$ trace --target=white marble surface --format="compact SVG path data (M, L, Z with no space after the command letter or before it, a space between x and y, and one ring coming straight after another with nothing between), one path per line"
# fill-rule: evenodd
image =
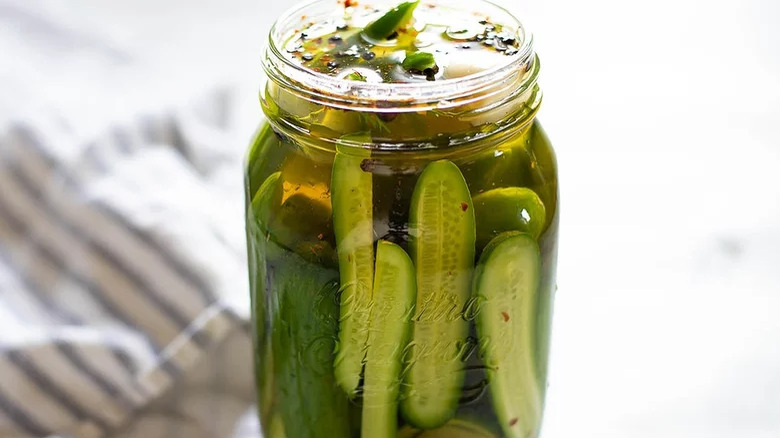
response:
M558 150L562 196L561 244L551 372L545 438L742 437L780 437L780 145L780 4L775 0L658 0L651 2L539 0L507 3L522 14L535 35L543 66L544 108L540 116ZM4 121L43 112L67 114L85 130L96 130L140 112L182 104L217 89L234 96L233 125L237 161L259 115L254 92L259 76L259 53L270 21L292 2L263 0L197 1L0 0L0 53L19 53L0 62L0 113ZM70 37L28 38L27 28L43 20ZM238 174L234 183L237 206L241 203Z

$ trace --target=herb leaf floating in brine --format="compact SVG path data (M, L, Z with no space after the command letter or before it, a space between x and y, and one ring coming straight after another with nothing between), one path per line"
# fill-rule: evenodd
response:
M366 82L366 76L357 71L352 71L352 72L348 74L345 78L348 80L355 81Z
M415 1L402 3L395 8L389 11L375 21L366 26L363 31L364 35L372 39L377 40L387 39L397 31L407 26L413 17L413 13L419 3L419 0Z
M425 74L428 80L434 80L435 73L438 73L439 68L432 53L424 52L416 52L407 55L402 64L402 67L409 72L415 74Z

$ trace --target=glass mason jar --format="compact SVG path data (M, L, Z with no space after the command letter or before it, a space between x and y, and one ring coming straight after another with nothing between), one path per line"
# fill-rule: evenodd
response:
M558 229L558 192L555 154L536 117L542 98L537 82L539 65L530 36L510 13L491 3L475 0L460 6L517 30L519 50L504 63L456 79L402 83L353 82L317 73L291 61L283 45L304 23L343 13L343 1L319 0L286 13L273 27L263 61L267 79L260 101L266 116L246 157L246 213L259 411L265 438L348 437L538 437L542 421L556 265ZM377 1L369 6L392 8L392 2Z

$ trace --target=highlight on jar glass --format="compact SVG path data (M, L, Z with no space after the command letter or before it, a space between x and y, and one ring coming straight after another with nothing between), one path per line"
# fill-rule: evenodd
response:
M318 0L295 8L279 19L272 29L262 63L267 79L259 99L266 116L247 154L245 174L247 235L254 330L255 368L262 430L266 438L350 437L391 438L539 437L544 405L558 238L558 192L556 162L552 146L536 118L542 95L537 83L540 67L529 32L507 11L484 0L446 1Z

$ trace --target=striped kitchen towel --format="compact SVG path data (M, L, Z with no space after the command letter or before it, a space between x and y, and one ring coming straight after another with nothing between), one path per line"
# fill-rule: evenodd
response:
M235 148L219 148L224 138L218 119L204 121L202 114L182 113L144 117L91 138L56 120L12 121L0 128L0 437L42 437L55 435L82 438L139 436L150 437L224 437L252 402L251 353L247 323L248 296L243 231L240 159ZM229 406L231 414L216 419L217 406Z

